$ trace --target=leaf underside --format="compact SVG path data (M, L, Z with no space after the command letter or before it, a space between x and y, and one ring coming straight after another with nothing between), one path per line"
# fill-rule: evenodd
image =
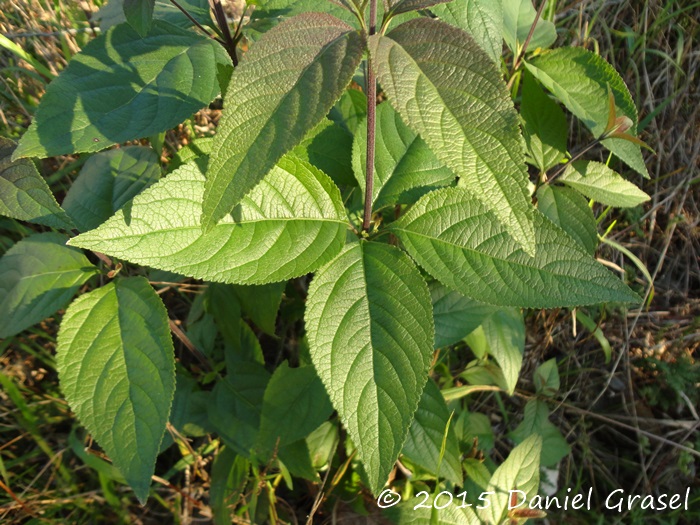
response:
M376 494L385 483L402 447L427 378L433 347L433 328L429 293L424 280L409 258L399 250L388 245L362 241L347 245L340 255L318 271L309 289L305 318L312 360L341 419L356 446L367 476L370 489Z
M531 257L515 242L489 210L462 188L447 188L432 192L424 197L389 229L397 236L414 259L434 277L450 287L467 296L492 305L544 308L590 304L613 301L626 302L639 302L639 297L590 256L569 236L539 213L535 213L535 256Z
M311 129L323 119L349 83L361 59L365 45L363 37L351 27L333 16L316 13L308 13L287 20L268 32L257 42L235 70L224 102L225 110L216 134L207 172L202 221L204 229L210 229L234 207L269 171L281 157L299 143Z
M148 496L151 478L170 411L175 388L175 370L174 351L165 306L144 277L134 277L112 282L77 299L67 310L59 329L56 359L60 385L66 399L82 423L105 451L143 504Z
M207 280L243 284L260 284L281 281L300 276L314 270L335 256L345 243L347 224L340 194L328 177L306 163L293 157L285 157L233 212L207 233L203 234L200 222L204 177L196 164L187 164L143 192L98 228L73 238L69 244L98 251L139 264Z
M65 246L68 237L57 233L40 233L23 239L10 248L0 259L0 338L10 337L39 322L64 307L83 284L91 277L97 273L97 268L92 265L80 250Z
M371 38L370 49L376 65L378 77L389 100L407 124L419 133L437 157L460 178L459 184L467 188L497 215L499 219L529 254L534 251L532 209L527 189L528 177L525 167L524 144L520 134L517 115L500 73L492 61L467 33L438 20L421 18L402 24L386 36L377 35Z

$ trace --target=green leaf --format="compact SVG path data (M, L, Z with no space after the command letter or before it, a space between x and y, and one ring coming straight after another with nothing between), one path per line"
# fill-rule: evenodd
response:
M651 199L649 196L632 183L626 180L602 163L590 161L576 161L568 166L558 180L578 191L589 198L609 206L622 207L634 207Z
M557 103L549 97L530 74L525 74L522 91L521 116L524 122L523 131L528 153L528 161L538 168L542 173L565 160L567 152L567 146L568 126L566 117L563 111Z
M283 447L304 438L326 421L333 411L333 407L321 381L312 366L290 368L285 360L274 372L264 393L258 443L261 448L271 452L275 446Z
M556 465L562 458L570 453L570 447L558 428L549 421L549 409L545 403L536 399L528 401L525 407L523 420L511 434L511 438L517 443L523 442L528 437L534 434L541 436L542 440L542 451L540 460L540 464L545 467L551 467Z
M452 0L389 0L390 10L391 16L428 8L439 4L443 4Z
M155 0L154 4L153 19L164 21L184 29L194 26L194 22L187 17L169 0ZM98 21L101 31L105 32L112 27L126 21L124 9L124 0L109 0L94 16L93 20ZM203 25L213 26L210 14L209 0L177 0L178 4L190 14L194 20Z
M152 23L155 4L155 0L123 0L123 8L125 19L134 30L142 37L146 35L151 27Z
M156 459L168 419L175 388L175 360L167 313L160 299L144 277L133 277L112 282L77 299L66 311L58 335L56 360L61 388L71 408L124 476L143 505L146 501Z
M233 287L242 307L244 311L257 326L270 335L274 335L277 315L286 284L285 281L261 285L234 285Z
M503 13L502 0L455 0L445 5L436 6L430 9L434 14L444 21L468 32L496 63L500 65L503 43Z
M559 390L560 386L560 381L556 359L553 358L538 366L535 371L533 379L537 393L542 395L551 396Z
M234 369L227 369L227 374L223 380L217 381L213 391L213 399L208 408L209 420L224 442L237 453L247 458L251 458L251 452L257 447L263 397L270 378L269 372L260 363L239 361Z
M529 257L508 234L490 211L463 188L446 188L427 194L400 219L389 227L397 235L413 258L434 277L462 294L493 305L545 308L611 302L639 302L639 297L590 256L571 238L539 213L535 214L534 257Z
M142 39L129 25L122 24L93 39L69 63L65 70L48 86L29 129L21 139L13 158L37 156L44 157L71 153L99 151L115 144L142 137L147 137L174 127L217 96L219 88L216 78L217 64L230 61L223 48L211 39L156 20L148 35Z
M627 116L634 124L626 133L635 136L638 120L637 110L630 94L620 75L611 65L598 55L579 47L566 47L545 52L526 63L527 69L577 117L588 127L596 138L600 137L605 130L609 114L608 89L612 91L615 100L617 116ZM629 166L645 177L649 177L639 145L621 139L609 138L601 143Z
M453 494L452 504L448 495L453 493L446 491L431 495L426 498L424 490L420 495L415 496L408 500L385 510L384 514L396 525L482 525L472 508L467 507L462 508L462 499ZM444 507L439 509L433 508L434 503L437 507Z
M207 408L212 394L208 391L202 391L199 387L196 380L184 373L178 372L176 376L176 387L170 417L170 422L178 431L186 436L197 437L205 436L209 431L210 427L207 416Z
M218 453L213 463L211 472L210 503L214 517L214 525L230 525L232 521L232 509L236 504L247 482L250 465L248 460L238 455L229 448L224 446Z
M292 475L298 477L314 482L320 481L318 474L313 466L309 449L305 440L298 440L279 449L278 458L281 463L287 468Z
M250 21L244 28L255 38L257 33L262 33L271 29L281 22L293 17L311 12L326 13L338 18L349 24L356 23L356 19L352 12L338 5L334 1L304 0L255 0L256 7L251 15Z
M457 485L461 485L463 480L460 459L459 445L455 434L450 422L450 414L438 387L432 380L428 381L419 402L415 417L409 428L408 434L401 453L422 468L438 477L447 479ZM445 444L443 452L443 441Z
M406 126L390 104L384 103L377 106L376 117L376 130L373 195L373 209L377 210L387 206L393 206L397 204L412 204L421 196L431 190L454 182L455 175L439 161L418 134ZM367 130L365 121L358 127L353 145L353 168L355 176L364 194L365 189L367 156L366 152Z
M98 272L80 250L64 246L68 237L57 233L44 233L32 235L20 241L10 248L0 259L0 338L10 337L41 321L66 305L79 288Z
M391 103L408 125L418 132L438 158L460 178L459 182L491 209L528 253L534 253L532 210L527 188L528 178L524 163L523 142L519 131L518 118L499 71L485 53L467 33L437 20L421 18L403 24L385 36L372 36L370 47L377 69L378 77Z
M488 492L495 493L489 496L490 505L486 508L478 511L480 517L483 521L494 524L501 524L507 515L510 498L509 490L519 490L525 492L529 499L536 494L539 484L539 476L540 456L542 449L542 440L540 436L535 434L524 441L512 450L508 458L494 473L489 483Z
M136 197L131 205L120 211L98 228L72 239L70 244L102 252L136 263L208 280L244 284L260 284L285 280L303 275L314 270L334 257L345 243L347 224L339 191L327 177L299 159L286 156L266 178L228 217L206 234L202 232L200 222L204 177L195 164L185 165Z
M579 193L570 188L548 185L543 185L537 190L538 208L546 217L572 237L590 255L594 254L598 244L596 220L588 203Z
M331 461L338 444L338 427L336 421L326 421L315 430L309 434L306 440L311 456L314 469L321 469Z
M494 447L495 441L494 433L488 416L475 412L470 412L465 410L459 416L456 421L454 426L459 442L463 444L469 450L474 444L476 438L476 447L483 452L487 453Z
M428 288L419 272L410 259L398 249L388 245L364 241L349 245L332 261L318 271L309 289L305 318L311 356L315 367L358 452L368 477L370 490L377 495L385 483L402 447L426 381L433 350L433 327Z
M363 37L350 26L333 16L315 13L300 15L282 23L264 35L245 56L234 72L224 103L225 109L215 137L207 173L202 222L205 230L209 230L235 206L274 166L281 157L299 143L310 130L323 119L349 83L362 57L365 45Z
M461 340L478 327L489 316L499 309L495 307L488 305L467 297L445 286L438 281L434 281L429 285L433 306L433 315L435 327L435 348L441 348Z
M504 309L496 312L487 318L481 326L485 336L488 347L488 352L498 363L502 371L508 389L508 393L512 395L515 389L521 368L525 342L525 326L522 313L516 309Z
M17 145L13 141L0 137L0 215L61 229L72 229L74 226L66 214L57 203L48 185L31 161L22 159L12 162L11 157Z
M129 146L124 148L97 153L88 159L83 166L78 177L71 186L63 202L64 208L80 231L86 231L97 227L144 189L158 180L161 174L158 155L150 148L138 146Z
M323 119L306 137L301 143L292 150L295 155L307 161L328 175L339 186L352 186L356 185L352 169L352 134L339 125L327 119Z
M536 11L531 0L503 0L503 35L506 43L514 53L518 53L526 40L536 16ZM540 48L546 48L552 45L556 39L556 28L553 23L540 18L528 46L530 51Z
M352 134L354 135L358 127L367 114L367 98L363 92L357 89L350 88L344 92L328 114L329 118Z

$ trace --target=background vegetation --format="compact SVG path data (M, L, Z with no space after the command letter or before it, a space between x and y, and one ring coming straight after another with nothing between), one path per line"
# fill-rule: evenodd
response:
M700 79L700 3L687 0L643 1L551 0L544 17L557 23L558 45L581 45L602 55L623 75L639 108L641 136L657 153L644 153L652 180L625 173L653 198L643 206L603 215L600 231L612 228L608 239L621 245L627 253L603 245L597 255L615 269L638 276L638 290L647 292L646 306L622 317L601 312L602 322L587 326L583 316L575 324L569 312L546 311L529 315L525 359L518 391L512 399L484 392L474 406L489 415L495 438L495 455L507 451L507 433L522 416L535 365L554 357L560 362L561 385L551 419L567 439L572 451L550 476L559 486L581 491L593 487L594 505L600 507L605 496L617 487L634 494L648 494L652 488L672 495L692 486L691 513L627 514L604 517L597 511L550 514L550 523L700 523L700 408L700 368L695 353L700 344ZM50 319L18 336L0 341L0 523L210 523L210 476L214 443L180 441L159 459L156 496L141 508L126 487L113 483L106 474L90 467L92 460L58 387L53 358L58 323ZM62 0L1 0L0 11L0 135L16 140L25 130L47 84L98 29L93 17L103 2ZM279 490L277 505L290 523L302 523L317 501L322 503L316 512L317 523L380 523L379 516L361 516L363 497L340 491L321 502L321 486L310 484L295 491ZM162 161L165 165L194 138L212 135L220 111L210 106L166 136ZM178 344L187 346L194 319L187 315L201 288L195 280L159 288L182 335ZM65 156L44 160L42 170L59 201L82 164L76 157ZM0 217L0 254L25 234L27 226ZM294 319L300 301L291 290L282 301L288 319ZM241 13L234 4L229 14L233 19ZM262 473L261 482L280 483ZM571 137L581 131L572 126Z

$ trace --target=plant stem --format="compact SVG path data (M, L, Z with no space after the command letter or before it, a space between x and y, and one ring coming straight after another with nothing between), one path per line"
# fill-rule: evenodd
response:
M368 232L370 227L372 212L373 182L375 153L376 115L376 80L371 57L368 54L366 72L367 106L367 141L366 172L366 181L363 224L363 231ZM377 18L377 0L370 0L369 35L373 36L376 32Z
M538 9L536 15L521 49L513 64L513 74L507 85L508 89L511 88L517 71L520 66L533 35L537 25L541 17L544 7L547 3L547 0L542 0Z
M228 53L235 68L238 64L238 59L236 51L238 41L231 34L228 24L227 18L220 0L209 0L210 9L212 10L220 31L224 38L224 46ZM242 13L240 23L241 25L245 13Z
M188 11L175 0L170 0L172 4L184 14L191 22L208 36L221 44L225 46L225 42L217 37L213 35L194 18Z

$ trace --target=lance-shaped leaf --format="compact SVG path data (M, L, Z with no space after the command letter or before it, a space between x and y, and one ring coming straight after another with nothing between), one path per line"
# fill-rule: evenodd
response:
M467 33L440 21L421 18L403 24L385 36L373 36L369 47L375 60L379 79L390 101L408 125L418 132L439 159L460 178L460 184L467 188L495 213L519 243L531 254L534 250L531 206L527 188L528 179L524 161L523 143L515 110L498 70L492 61Z
M223 48L211 39L160 21L155 21L148 35L142 39L128 24L118 25L89 42L69 63L66 69L48 86L30 127L20 141L13 158L36 156L43 157L70 153L100 151L114 144L159 133L175 126L216 97L219 92L217 65L230 62Z
M146 500L156 459L168 419L175 389L175 369L174 352L165 306L144 277L134 277L113 282L78 298L66 311L59 331L56 357L60 386L71 408L117 467L143 504Z
M123 10L126 20L133 29L142 37L147 34L152 24L155 4L155 0L123 0Z
M65 246L68 237L57 233L43 233L33 235L20 241L9 249L0 259L0 338L9 337L41 321L65 306L82 285L92 276L97 273L97 268L92 265L81 251Z
M136 263L207 280L243 284L260 284L285 280L306 274L332 259L342 248L345 242L347 224L340 194L328 177L301 160L287 156L272 170L261 184L228 216L205 235L202 231L200 221L204 179L196 164L187 164L145 191L98 228L72 239L70 244L95 250Z
M422 468L435 475L448 480L458 485L462 484L463 479L460 458L459 444L451 423L451 417L442 395L436 384L432 380L428 380L417 409L414 420L409 429L409 433L401 453Z
M536 57L526 64L528 70L578 118L588 127L597 139L604 132L608 122L609 112L608 89L613 93L617 115L627 117L634 123L626 133L635 136L638 119L637 110L630 94L623 80L617 71L601 57L580 47L569 47L548 51ZM608 138L601 143L629 166L645 177L649 176L641 154L640 145L622 139Z
M442 20L468 32L496 63L500 63L503 45L503 10L501 0L455 0L447 4L434 7L430 10Z
M469 297L494 305L542 308L582 305L613 301L638 302L640 298L588 254L569 236L539 213L535 214L534 231L535 256L531 257L523 251L488 209L462 188L447 188L432 192L421 199L398 221L391 226L391 231L397 235L413 258L434 277L450 287Z
M0 137L0 215L61 229L72 229L74 226L65 212L57 203L46 182L41 176L32 161L22 159L12 162L11 157L17 145L13 141Z
M280 157L297 145L313 127L323 119L349 83L362 57L365 45L363 37L350 26L333 16L310 13L295 17L278 25L257 42L235 70L225 100L225 110L214 140L213 151L209 163L203 209L202 223L205 230L209 230L237 204L273 167Z
M128 146L128 147L101 152L89 158L82 168L79 175L70 188L63 202L63 206L80 231L86 231L97 227L141 191L158 180L161 174L158 156L153 149L139 146Z
M487 491L493 493L489 497L490 505L478 511L482 522L493 524L501 524L507 515L511 496L510 491L515 490L521 491L527 495L528 499L535 495L539 485L539 476L540 456L542 449L542 440L539 435L534 434L513 449L507 459L494 473L489 483ZM519 495L518 503L522 502L522 495Z
M455 178L454 174L440 162L416 132L406 126L390 104L385 103L378 106L376 117L376 133L373 196L373 209L399 204L411 204L428 191L452 183ZM353 146L353 169L357 180L364 194L365 185L367 129L365 125L360 125L357 130Z
M618 207L633 207L648 201L650 197L636 186L602 163L590 161L576 161L568 166L559 179L563 183L578 191L587 197L606 205Z
M559 186L543 185L537 190L538 209L555 224L561 228L582 246L588 254L593 255L598 245L597 229L595 217L585 198L573 189Z
M410 259L398 249L388 245L364 241L349 245L332 261L318 271L309 289L305 319L312 360L341 419L357 449L367 475L370 489L377 495L385 483L403 445L426 381L433 349L433 326L429 293L426 283Z

